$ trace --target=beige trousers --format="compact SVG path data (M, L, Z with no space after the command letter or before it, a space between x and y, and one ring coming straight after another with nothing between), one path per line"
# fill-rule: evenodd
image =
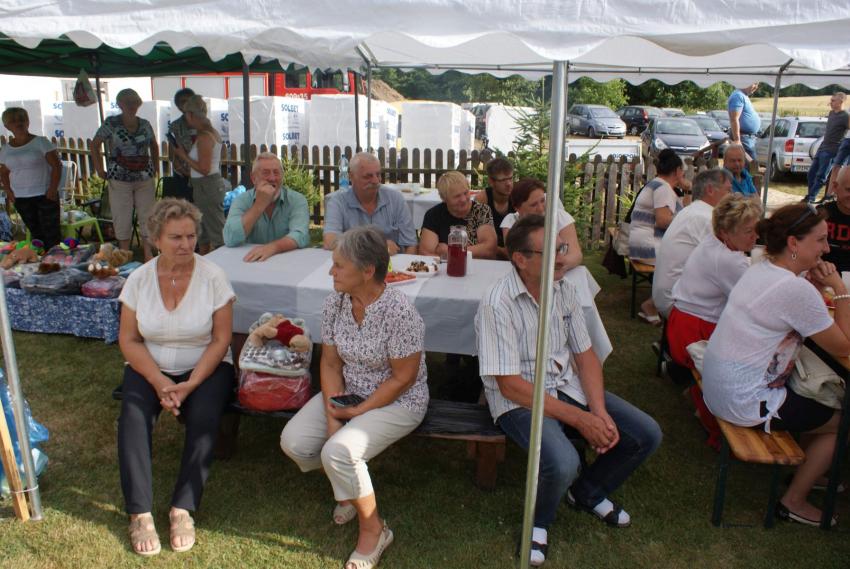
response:
M115 235L118 240L125 241L131 239L133 230L133 212L135 208L140 233L143 238L147 238L147 221L155 201L155 184L152 178L144 181L127 182L116 180L108 180L110 206Z
M366 462L376 456L395 442L410 433L422 422L426 412L415 413L397 404L393 404L370 411L349 421L331 437L327 437L327 422L322 394L318 393L289 421L281 434L281 448L298 466L303 473L323 467L333 488L335 500L340 501L362 498L374 493Z

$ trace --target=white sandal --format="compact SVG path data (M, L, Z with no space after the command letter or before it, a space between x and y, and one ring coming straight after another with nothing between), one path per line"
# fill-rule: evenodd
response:
M384 522L383 528L377 544L374 550L370 553L365 555L357 552L356 550L351 554L348 560L344 565L344 569L374 569L378 564L384 551L393 541L393 533Z
M338 503L334 508L332 516L334 523L338 525L344 525L353 520L357 515L356 508L350 503L344 505Z

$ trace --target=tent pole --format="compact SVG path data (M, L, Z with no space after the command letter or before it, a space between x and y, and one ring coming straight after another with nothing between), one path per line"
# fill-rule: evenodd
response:
M556 210L556 199L546 200L545 224L545 239L542 263L541 285L538 317L537 344L531 428L527 468L525 502L521 541L520 565L521 569L529 569L531 542L538 482L542 429L546 371L549 352L549 316L551 312L554 268L555 242L557 231L555 220ZM565 125L568 76L568 62L559 61L553 63L553 68L548 175L548 196L562 196L563 182Z
M370 62L367 62L367 130L367 151L371 151L372 147L371 138L372 112L371 100L372 102L372 67Z
M358 80L358 73L354 70L353 75L355 85L353 89L354 110L355 130L355 136L354 153L356 153L359 145L360 139L359 107L358 100L357 88Z
M101 95L100 70L99 63L99 56L95 53L91 56L91 60L95 73L95 83L100 122L102 124L105 118L104 113L103 103Z
M243 125L244 147L242 158L243 165L241 175L241 183L247 187L250 176L252 158L250 150L251 133L250 120L250 86L249 63L243 60L242 78L243 88Z
M763 206L763 217L767 212L767 206L769 185L769 181L772 175L772 163L771 156L774 140L774 127L776 123L776 119L778 108L778 101L782 75L784 71L788 68L794 59L789 59L779 70L775 80L773 101L771 122L769 134L768 153L766 169L763 184L763 192L762 196Z
M28 493L32 519L37 521L43 519L39 488L30 444L28 423L25 419L24 397L20 385L19 371L16 357L9 316L4 283L0 281L0 338L2 342L2 348L14 419L24 471L26 482L26 488L24 492Z

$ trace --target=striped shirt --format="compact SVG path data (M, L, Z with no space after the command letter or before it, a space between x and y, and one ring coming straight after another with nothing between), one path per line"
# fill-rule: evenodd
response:
M536 355L538 318L538 306L513 266L511 271L488 289L481 301L475 320L478 345L480 371L488 404L494 420L503 414L520 406L502 396L495 376L518 375L533 384ZM574 285L565 280L554 282L552 311L549 320L553 324L549 334L549 357L546 369L546 392L553 397L559 390L582 404L587 404L578 376L571 365L571 354L584 352L591 348L591 342Z

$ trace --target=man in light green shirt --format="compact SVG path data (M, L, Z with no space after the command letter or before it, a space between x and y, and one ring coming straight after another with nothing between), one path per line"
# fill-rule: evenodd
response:
M309 215L307 200L302 194L282 186L283 171L280 160L276 155L266 152L259 155L254 162L251 177L255 187L238 196L232 203L223 231L225 246L236 247L246 243L257 244L243 257L246 262L263 261L277 254L309 245Z

